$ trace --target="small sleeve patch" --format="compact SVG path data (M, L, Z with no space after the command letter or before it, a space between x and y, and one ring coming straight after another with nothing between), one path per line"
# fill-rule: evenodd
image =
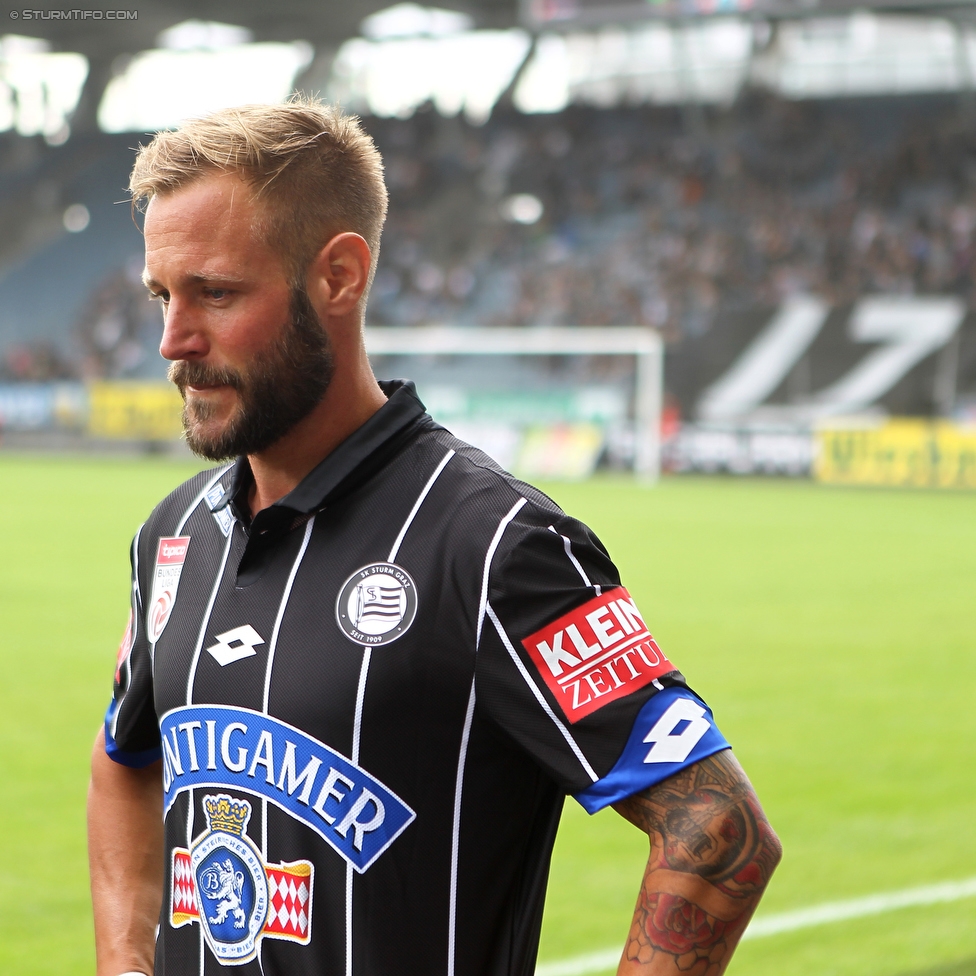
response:
M575 723L610 702L630 694L675 669L654 640L628 591L623 586L613 588L597 596L530 635L521 642L570 723Z
M134 638L134 617L132 609L130 609L126 628L117 653L117 666L115 674L115 682L118 683L121 678L121 671L122 667L128 659L132 649Z
M574 797L591 814L668 778L681 770L715 753L730 748L729 743L715 725L710 708L685 688L668 687L648 700L639 713L622 754L608 774Z
M105 717L104 727L105 733L105 750L110 759L119 764L133 768L143 768L162 758L162 748L158 746L136 752L123 750L118 745L113 734L114 719L119 705L114 699L110 704Z

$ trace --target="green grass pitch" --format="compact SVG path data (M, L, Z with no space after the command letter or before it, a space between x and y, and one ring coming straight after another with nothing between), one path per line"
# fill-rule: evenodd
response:
M709 703L755 784L787 851L760 913L976 875L976 620L976 495L829 489L809 483L673 479L650 491L623 479L599 479L580 484L547 486L560 504L592 525L611 550L662 647ZM174 462L29 458L0 455L0 735L3 802L0 811L0 973L72 976L93 972L83 826L89 749L110 691L116 649L127 614L127 541L156 499L194 470ZM743 944L729 972L743 976L966 976L976 972L976 898L764 938ZM623 944L646 854L643 836L610 811L589 819L570 799L557 844L541 950L546 962Z

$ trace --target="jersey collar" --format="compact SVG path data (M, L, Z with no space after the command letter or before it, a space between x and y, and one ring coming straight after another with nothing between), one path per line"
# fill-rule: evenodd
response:
M380 381L380 386L387 398L387 403L339 445L289 493L274 503L269 509L286 509L288 514L308 515L322 508L368 460L383 452L382 448L426 414L426 408L417 394L414 383L408 380ZM246 526L250 521L246 499L253 478L247 457L240 457L234 464L230 489L216 508L231 504L239 520ZM264 510L276 521L287 513Z

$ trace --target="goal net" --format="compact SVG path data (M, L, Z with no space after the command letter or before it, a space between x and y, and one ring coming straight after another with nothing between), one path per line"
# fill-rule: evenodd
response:
M629 468L645 480L655 481L660 471L660 425L662 390L662 344L656 333L641 327L422 327L371 327L366 330L366 345L376 374L384 378L406 377L415 381L419 393L432 415L453 433L485 451L507 469L524 478L586 478L596 467Z

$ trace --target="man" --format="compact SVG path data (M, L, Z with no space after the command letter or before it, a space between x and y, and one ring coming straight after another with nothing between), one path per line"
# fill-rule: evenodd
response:
M130 184L135 202L145 203L146 283L165 311L161 351L185 400L186 441L202 457L237 461L199 474L160 503L132 542L132 614L119 654L114 697L94 749L88 825L99 974L213 974L233 965L242 973L366 976L528 976L533 972L550 854L564 795L571 792L591 812L610 804L650 836L651 852L620 974L721 974L779 858L779 844L709 711L658 647L602 546L589 530L429 419L410 384L375 381L363 345L364 309L387 203L379 154L354 120L309 101L223 112L156 137L138 156Z

